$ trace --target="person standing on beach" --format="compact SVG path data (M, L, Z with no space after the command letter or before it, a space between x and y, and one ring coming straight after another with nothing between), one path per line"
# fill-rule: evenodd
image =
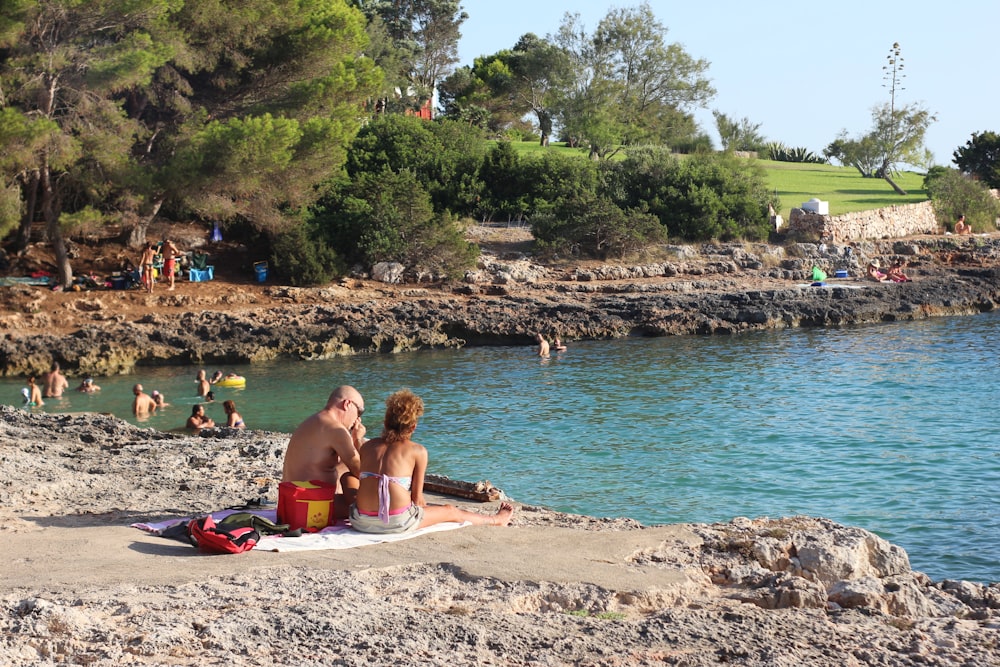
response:
M143 286L146 288L147 293L152 293L153 289L153 265L156 252L152 242L147 242L142 252L140 259L141 278Z
M344 385L333 390L324 408L306 419L292 433L284 455L282 481L300 481L321 480L337 487L334 510L336 518L346 518L347 506L342 494L341 477L348 472L356 479L360 474L360 457L358 451L364 441L365 428L361 420L365 409L362 396L355 387Z
M422 400L410 391L405 389L394 393L387 399L382 435L365 443L360 452L361 464L360 483L355 500L350 507L351 527L362 532L383 534L408 532L445 522L470 523L476 525L509 526L515 508L509 503L501 503L497 513L491 516L461 509L451 505L428 505L423 495L424 480L428 462L428 454L425 447L410 440L425 409Z
M536 341L538 344L537 352L539 357L549 357L550 346L546 339L542 335L541 333L536 333Z
M134 416L147 416L156 410L156 403L149 395L144 393L143 388L141 384L136 384L133 388L134 399L132 408Z
M49 372L44 375L42 379L44 384L44 397L49 398L61 398L64 390L68 389L68 381L64 375L60 372L60 366L58 362L53 362Z
M179 250L171 239L164 239L162 245L161 249L164 259L164 274L167 276L169 285L168 291L173 291L175 288L175 279L176 259L179 253Z

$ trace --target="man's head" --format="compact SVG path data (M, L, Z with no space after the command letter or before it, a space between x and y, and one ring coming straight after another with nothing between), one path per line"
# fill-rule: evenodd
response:
M346 423L354 424L356 420L360 420L365 410L364 400L360 393L354 387L347 385L343 385L333 390L327 402L327 408L335 408L343 412L348 416L345 420Z
M133 391L134 395L138 396L142 394L143 392L143 388L141 384L135 384L133 388Z

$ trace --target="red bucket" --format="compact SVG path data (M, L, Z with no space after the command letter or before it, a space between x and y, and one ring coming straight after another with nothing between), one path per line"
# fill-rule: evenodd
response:
M278 523L288 523L291 530L302 529L309 532L315 532L335 523L333 505L336 486L320 480L306 481L280 482L277 510Z

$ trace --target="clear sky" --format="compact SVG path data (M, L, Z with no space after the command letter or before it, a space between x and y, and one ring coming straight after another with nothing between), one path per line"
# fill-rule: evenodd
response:
M952 153L970 139L973 132L1000 131L1000 0L956 0L928 3L845 0L821 3L799 0L775 0L753 3L742 0L650 0L649 6L667 30L666 42L681 44L690 56L711 62L707 74L718 93L707 108L694 113L700 125L719 146L711 111L716 109L734 119L748 118L768 140L780 141L790 147L805 147L818 155L844 129L853 138L872 129L871 108L890 99L881 71L893 43L899 42L904 65L903 91L897 92L897 104L921 103L939 118L927 131L926 146L933 152L935 164L952 166ZM637 7L640 1L576 0L572 3L549 0L462 0L469 19L461 26L460 65L471 65L475 57L512 47L523 33L532 32L543 37L556 33L566 12L578 13L590 34L611 7Z

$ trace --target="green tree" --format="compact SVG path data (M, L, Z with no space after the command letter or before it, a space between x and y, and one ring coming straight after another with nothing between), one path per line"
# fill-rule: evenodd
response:
M13 4L0 31L0 91L0 108L51 122L37 150L17 150L17 155L34 155L34 164L6 162L5 182L17 181L27 224L40 215L46 220L57 259L60 283L68 285L72 276L62 235L75 221L100 215L131 227L133 244L143 241L147 227L164 205L178 213L241 221L272 234L301 223L299 211L318 195L314 186L342 167L346 147L359 125L362 105L377 88L379 73L370 60L358 56L365 44L364 17L340 0L224 0L209 2L108 0L57 0ZM24 146L24 135L14 132L11 146Z
M552 134L558 90L568 78L570 61L563 49L528 32L520 38L512 50L507 54L506 63L511 75L495 90L495 94L506 95L511 101L516 113L529 113L534 114L540 136L540 145L547 145Z
M848 138L845 131L823 151L826 157L857 168L863 177L883 178L899 195L908 194L891 178L901 162L916 166L929 165L932 157L924 146L924 139L927 129L937 118L920 104L897 106L897 94L903 90L904 65L899 42L893 44L884 67L885 86L890 90L890 101L872 109L873 128L869 133L853 140Z
M167 0L151 1L138 7L130 0L53 0L49 2L4 3L4 28L0 33L0 102L7 129L2 153L15 153L5 163L5 184L17 183L23 208L22 228L42 216L55 253L58 284L69 288L73 277L64 236L73 221L71 214L104 204L104 199L114 194L115 185L128 181L134 138L144 134L142 126L126 115L117 96L121 91L149 84L157 70L174 54L171 45L154 38L162 32L174 7Z
M612 9L600 23L592 35L587 33L578 16L566 14L555 41L570 58L572 77L560 93L559 116L564 133L587 143L593 158L607 157L618 151L622 145L634 145L669 136L676 137L684 112L705 104L716 93L704 75L708 67L707 61L693 59L680 45L665 43L666 28L658 21L646 2L634 8Z
M971 139L963 146L958 148L953 154L953 162L962 172L974 176L991 188L1000 188L1000 134L990 131L978 133L973 133Z
M350 176L379 173L387 169L394 172L410 170L431 197L437 212L470 213L480 192L478 172L487 148L480 131L465 124L450 120L428 123L417 118L399 115L386 115L373 120L360 131L351 146L346 167Z
M759 132L761 125L760 123L755 124L745 117L739 120L732 119L716 109L713 113L723 150L742 151L760 151L765 147L766 139Z
M518 127L526 114L534 115L542 146L546 145L553 130L555 92L568 73L568 59L561 49L531 33L522 36L513 48L503 50L495 54L476 58L472 67L459 68L440 85L441 101L445 113L449 118L475 120L480 126L488 128L494 136L501 136L506 130ZM489 115L488 120L475 113L477 109L485 110Z
M979 233L996 231L998 218L1000 218L1000 201L995 198L984 183L972 179L953 169L937 167L925 177L925 188L931 198L937 220L949 226L962 215L966 215L966 221L974 231Z
M345 163L347 147L360 127L362 107L377 91L382 76L371 60L360 55L367 43L364 15L338 0L224 0L214 3L187 3L171 23L179 45L179 55L158 72L153 86L130 92L130 111L142 119L155 139L143 157L144 165L156 169L150 197L153 202L165 201L178 211L225 222L242 222L273 237L301 223L300 211L317 199L316 185L331 177ZM156 124L164 126L163 132L155 133Z
M461 24L469 17L461 8L459 0L352 0L371 21L377 18L383 25L393 47L390 58L377 61L389 72L389 79L398 82L398 94L404 102L409 101L412 108L418 108L432 97L434 89L451 71L458 60L457 50ZM383 49L382 54L389 55L391 51Z

